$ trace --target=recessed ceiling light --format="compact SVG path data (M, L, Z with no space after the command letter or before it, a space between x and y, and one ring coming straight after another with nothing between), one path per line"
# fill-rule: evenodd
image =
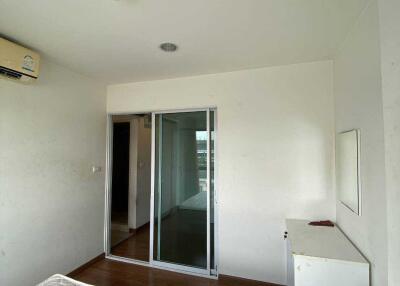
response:
M165 52L175 52L178 48L176 44L167 42L166 43L162 43L159 48Z

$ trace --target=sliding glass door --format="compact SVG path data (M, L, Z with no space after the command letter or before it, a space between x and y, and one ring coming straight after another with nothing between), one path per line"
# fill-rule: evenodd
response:
M214 124L214 111L207 109L187 112L153 113L153 176L152 209L151 257L152 263L156 265L205 274L209 274L214 265L214 190L214 139L215 135Z

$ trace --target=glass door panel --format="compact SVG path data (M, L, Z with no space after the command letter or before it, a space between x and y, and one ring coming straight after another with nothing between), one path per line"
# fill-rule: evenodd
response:
M215 141L216 136L215 127L215 111L210 109L209 116L209 139L210 143L209 150L209 162L210 162L209 166L210 190L209 189L210 195L209 199L210 201L210 259L210 268L215 270L215 259L216 261L215 254L215 228L216 222L214 206L215 206Z
M155 148L154 185L153 260L163 262L204 269L209 269L209 249L210 217L209 213L210 199L208 188L208 182L210 175L209 153L209 132L207 116L210 112L204 111L194 111L196 112L164 113L155 115Z

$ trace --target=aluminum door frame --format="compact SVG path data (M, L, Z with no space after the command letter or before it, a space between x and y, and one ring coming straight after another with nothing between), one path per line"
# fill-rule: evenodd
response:
M214 268L210 269L210 181L210 143L211 139L210 124L210 111L214 111L214 132L218 135L217 120L217 108L213 107L205 107L207 108L170 110L156 111L132 112L112 113L107 113L106 151L105 184L105 201L104 224L104 247L105 257L112 260L173 271L183 273L215 279L218 278L219 245L218 241L218 194L217 190L218 176L218 168L216 168L216 162L218 162L217 135L214 138L214 229ZM198 111L206 111L207 115L207 132L208 130L207 155L207 222L207 269L203 269L170 263L161 262L153 260L154 219L154 205L155 145L155 115L159 114L178 113L195 112ZM127 115L142 114L144 113L151 114L152 118L151 160L151 180L150 223L151 227L150 232L149 262L113 255L111 254L110 243L111 215L112 170L113 126L112 115Z
M205 108L201 109L195 109L173 110L153 112L152 115L152 151L151 166L152 164L151 173L151 192L150 225L150 264L162 268L174 270L181 272L198 274L204 276L211 276L210 261L211 257L210 256L210 108ZM207 265L205 269L178 264L170 262L160 261L154 259L154 214L155 206L154 202L155 194L155 163L156 145L155 147L156 132L155 128L156 124L156 115L174 113L189 113L191 112L206 112L207 128Z

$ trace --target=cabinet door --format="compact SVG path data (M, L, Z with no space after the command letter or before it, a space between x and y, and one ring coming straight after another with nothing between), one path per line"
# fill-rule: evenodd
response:
M290 240L288 239L286 239L286 243L287 259L287 286L294 286L294 259L292 253L290 242Z
M369 286L369 268L368 264L364 263L353 262L322 258L314 257L310 257L299 255L294 255L295 286L299 286Z

